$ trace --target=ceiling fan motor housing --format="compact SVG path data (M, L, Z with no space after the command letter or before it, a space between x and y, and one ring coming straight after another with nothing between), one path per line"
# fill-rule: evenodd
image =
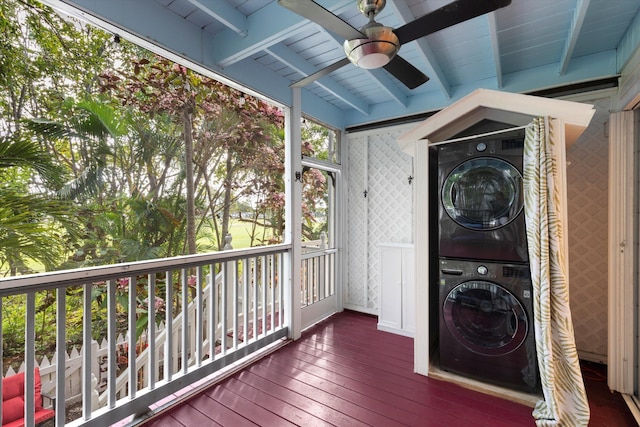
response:
M357 5L361 13L368 17L369 17L370 12L373 12L373 16L377 15L386 5L386 0L358 0Z
M393 29L372 21L361 29L361 32L369 38L363 39L358 39L346 40L343 46L348 59L357 66L364 69L373 69L382 67L391 61L398 51L400 46L398 38L393 31Z

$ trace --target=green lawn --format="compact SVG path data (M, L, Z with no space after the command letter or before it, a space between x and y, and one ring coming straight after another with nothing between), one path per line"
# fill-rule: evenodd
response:
M231 220L230 229L230 233L232 237L232 247L235 249L239 249L251 247L251 235L253 224L245 222ZM256 238L253 243L253 246L259 246L261 243L261 239L266 239L272 236L271 230L267 230L267 234L263 236L264 227L258 226L257 225L255 233ZM204 245L211 244L209 239L200 239L200 243Z
M233 248L238 249L243 248L247 248L251 246L251 235L253 224L231 220L230 233L233 239L232 244ZM260 226L256 226L255 234L258 240L254 242L254 246L260 245L260 240L270 238L272 234L271 230L267 230L266 234L264 234L264 227Z

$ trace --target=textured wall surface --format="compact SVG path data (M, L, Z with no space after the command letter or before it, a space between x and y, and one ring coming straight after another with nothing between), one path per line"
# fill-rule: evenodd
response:
M596 105L596 112L589 126L567 153L568 215L570 299L575 332L577 349L582 357L597 361L606 361L607 349L607 327L608 219L608 138L605 131L611 102L609 98L584 101Z

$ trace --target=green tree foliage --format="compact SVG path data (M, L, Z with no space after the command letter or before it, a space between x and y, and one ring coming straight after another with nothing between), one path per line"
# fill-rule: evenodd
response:
M163 121L169 120L184 152L179 168L185 178L183 184L186 196L187 253L191 253L195 244L195 235L209 219L215 231L218 248L223 247L223 236L229 231L229 221L232 204L244 197L256 200L255 211L272 209L273 193L281 194L283 190L282 177L284 159L282 126L283 122L282 112L261 100L247 96L225 85L158 56L148 56L132 62L115 73L106 73L101 76L102 88L138 114L156 120L159 114ZM275 235L281 236L282 223L270 224L276 230ZM197 211L200 223L188 217ZM188 230L191 223L194 231ZM188 197L192 193L193 201Z
M40 146L30 141L16 140L0 137L0 213L0 270L8 271L12 275L29 270L28 261L39 263L49 270L56 268L61 262L65 252L65 243L71 243L76 236L77 222L69 210L69 204L50 195L46 190L60 183L60 170L42 150Z
M33 0L7 0L0 3L0 271L16 274L42 267L49 270L164 257L222 248L234 207L241 206L237 220L252 223L251 245L280 242L284 228L284 136L282 111L263 101L146 51L91 26L55 12ZM309 172L305 176L306 215L310 217L326 206L327 177ZM311 127L308 133L306 154L329 160L330 153L319 155L326 131L321 127ZM43 316L53 316L53 294L38 295L37 304ZM145 319L145 280L138 280L140 325ZM5 306L4 324L20 329L13 305ZM96 332L101 332L100 291L98 284L94 293ZM78 290L68 291L69 319L79 316L75 300ZM69 340L78 334L79 324L69 326ZM309 236L317 235L318 227L308 226ZM51 331L45 328L38 333L45 336Z
M302 210L303 214L302 229L303 239L307 241L318 240L322 232L328 233L328 224L330 213L330 205L335 202L330 199L330 195L335 189L335 174L313 168L304 168L302 180ZM333 131L310 120L304 120L302 124L302 155L325 161L335 162L337 158L337 145Z
M62 184L74 172L62 154L70 152L70 147L53 144L49 138L36 139L24 125L24 120L44 116L54 119L64 110L63 106L67 99L84 95L95 89L97 71L105 68L110 36L86 26L73 25L34 0L4 1L0 3L0 105L0 186L2 190L0 197L3 208L0 219L2 246L0 250L0 269L11 274L36 268L59 269L81 225L73 215L74 205L55 196Z

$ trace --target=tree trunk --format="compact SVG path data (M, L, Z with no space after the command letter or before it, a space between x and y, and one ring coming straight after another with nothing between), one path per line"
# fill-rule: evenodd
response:
M188 104L184 110L183 114L184 130L185 152L185 170L186 192L186 234L188 254L197 254L196 239L195 197L194 180L194 162L193 164L194 153L192 127L191 117L192 107Z
M223 201L222 224L222 233L221 244L224 245L225 237L229 231L230 213L231 203L231 199L233 168L233 161L231 151L227 148L226 167L226 173L224 185L224 197ZM218 249L222 250L222 247Z

